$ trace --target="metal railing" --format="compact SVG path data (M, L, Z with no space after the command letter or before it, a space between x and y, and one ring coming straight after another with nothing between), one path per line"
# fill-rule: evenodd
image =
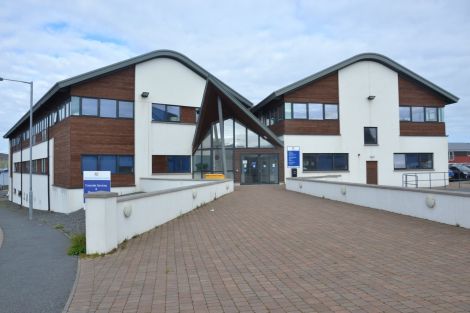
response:
M443 187L448 185L449 181L449 172L417 172L415 173L406 173L402 174L402 186L405 187L416 187L414 188L423 187L430 188L437 187L437 185L433 185L433 182L442 182L442 184L438 184L439 187Z

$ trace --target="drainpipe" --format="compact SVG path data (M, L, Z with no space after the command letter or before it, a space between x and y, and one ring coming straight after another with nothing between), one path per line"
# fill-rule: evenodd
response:
M50 146L49 139L49 125L46 129L47 135L47 182L48 200L48 209L49 213L51 211L50 200L50 159L49 144Z
M20 201L20 205L22 208L23 200L23 160L22 156L23 152L22 138L20 136L20 184L21 192Z
M227 175L226 156L225 148L224 133L224 122L223 118L222 105L220 97L218 95L217 99L218 107L218 111L220 128L221 146L223 166L223 171L225 178Z

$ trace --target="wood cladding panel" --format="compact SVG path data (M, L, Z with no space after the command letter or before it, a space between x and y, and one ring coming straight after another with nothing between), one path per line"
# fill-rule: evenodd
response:
M439 122L414 122L400 121L400 136L446 136L445 123Z
M234 151L233 158L234 180L235 182L239 183L241 179L241 154L278 154L279 182L284 182L284 152L283 148L277 148L275 149L271 148L235 148Z
M134 155L134 120L87 117L70 117L70 132L71 136L70 153L71 158L70 165L70 173L71 171L70 184L70 188L78 188L82 186L81 155L88 154L96 154L101 155L105 154L116 155ZM125 186L131 186L135 184L134 178L134 174L113 174L111 178L112 180L112 186L116 187Z
M188 107L182 106L181 109L181 122L184 123L196 123L196 108L192 107Z
M416 82L399 75L398 83L399 85L399 103L402 105L411 105L424 106L441 107L445 106L446 103L444 99L435 92L428 88L423 86Z
M70 160L71 162L70 153L70 119L66 119L54 125L54 126L49 129L49 136L54 139L54 153L53 164L54 170L53 185L63 187L67 188L70 187Z
M93 79L80 84L75 85L71 87L70 94L74 96L105 98L134 101L135 91L135 67L132 66L125 69L112 73L108 75Z
M52 127L50 134L51 138L54 138L54 185L66 188L82 188L83 180L81 169L81 155L88 154L92 154L103 155L107 154L114 155L134 155L134 120L98 118L90 117L74 117L68 118ZM135 185L134 174L112 174L111 178L113 187L131 186Z
M268 127L278 136L283 135L340 135L340 127L339 120L297 120L294 119L290 120L283 120L273 125Z
M308 102L331 103L339 103L338 73L336 72L325 77L315 81L300 88L284 95L285 102Z
M167 167L167 159L165 155L153 155L152 158L152 173L166 173L168 172Z

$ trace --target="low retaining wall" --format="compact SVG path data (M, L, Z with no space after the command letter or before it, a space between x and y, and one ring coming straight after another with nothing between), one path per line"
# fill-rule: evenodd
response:
M394 187L390 186L381 186L339 182L323 181L315 179L297 178L286 178L286 189L315 196L348 203L392 212L435 221L451 225L457 225L466 228L470 228L470 193L446 191L438 190Z
M107 253L118 247L119 243L150 230L217 198L234 191L233 181L229 180L220 181L196 181L185 186L118 197L117 193L100 192L87 194L85 207L86 223L87 253Z
M156 178L149 177L145 178L140 178L140 190L144 192L151 192L155 191L166 190L170 188L175 188L187 186L191 186L203 184L208 182L208 180L186 179L174 179Z

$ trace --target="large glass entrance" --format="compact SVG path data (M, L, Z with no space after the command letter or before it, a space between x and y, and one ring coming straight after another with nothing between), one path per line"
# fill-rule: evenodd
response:
M241 156L241 184L279 184L279 178L278 154L245 154Z

